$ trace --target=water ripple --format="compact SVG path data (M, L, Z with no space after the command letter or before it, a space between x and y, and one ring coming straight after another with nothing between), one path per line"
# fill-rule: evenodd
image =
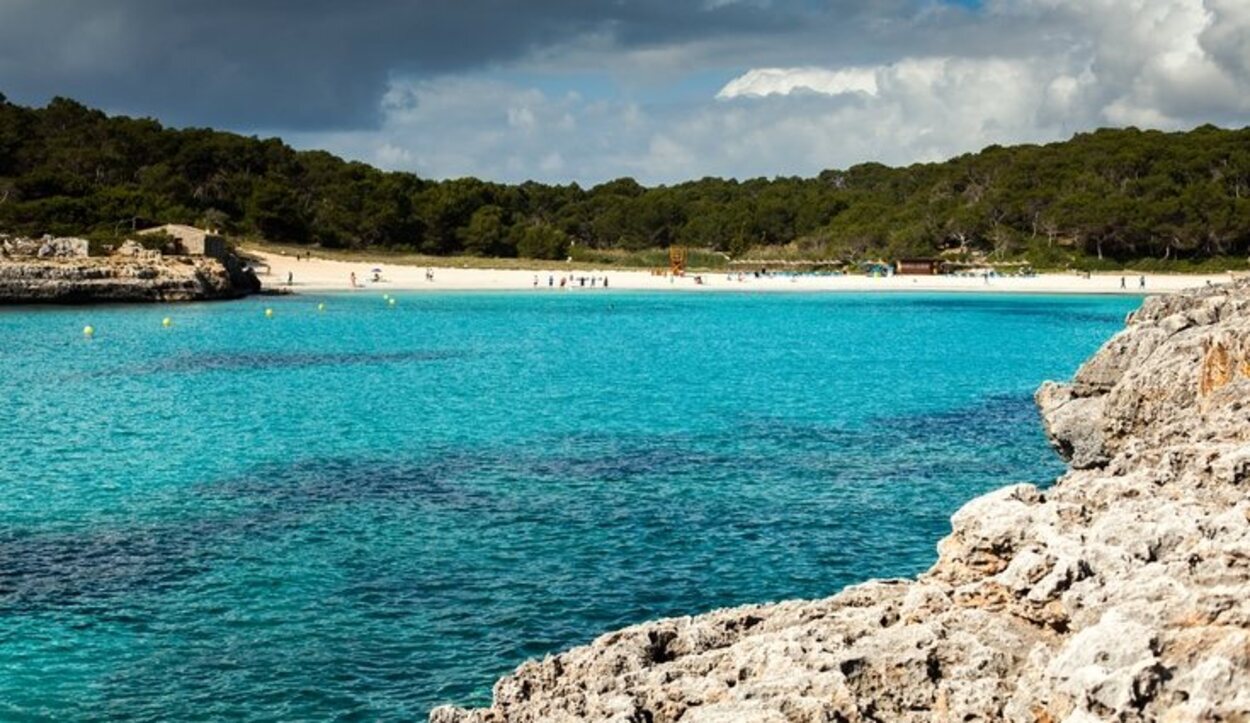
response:
M336 295L319 314L313 297L184 306L21 310L0 319L0 347L10 374L0 411L7 423L0 447L0 719L420 719L437 703L483 704L495 679L521 662L645 619L741 603L824 595L865 577L913 574L929 565L952 512L969 497L1010 481L1048 482L1060 466L1041 434L1029 395L1042 379L1064 377L1118 326L1131 300L848 295L423 294L389 309L376 298ZM98 328L95 340L81 339L86 322Z

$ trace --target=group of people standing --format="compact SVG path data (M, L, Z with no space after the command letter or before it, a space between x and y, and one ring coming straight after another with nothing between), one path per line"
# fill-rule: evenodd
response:
M352 289L363 287L358 283L356 274L353 270L350 274L349 284ZM425 271L425 282L434 282L434 271L432 267L428 267ZM382 281L381 273L379 269L374 269L372 281L377 283Z
M553 274L548 274L545 284L550 288L554 288L558 285L561 289L574 287L583 288L587 287L594 288L598 287L609 288L609 276L575 276L570 274L557 277ZM536 290L541 284L540 276L536 273L533 277L533 286Z

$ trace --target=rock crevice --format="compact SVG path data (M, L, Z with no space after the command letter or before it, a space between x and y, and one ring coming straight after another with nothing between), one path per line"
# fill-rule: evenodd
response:
M436 708L429 717L435 723L501 723L505 721L997 721L1209 721L1250 719L1250 285L1238 284L1149 299L1067 384L1046 383L1036 394L1047 434L1072 468L1048 490L1017 484L975 499L953 516L951 534L939 543L939 562L915 580L868 581L826 599L749 606L645 623L603 636L588 645L525 664L495 685L492 706L482 709Z

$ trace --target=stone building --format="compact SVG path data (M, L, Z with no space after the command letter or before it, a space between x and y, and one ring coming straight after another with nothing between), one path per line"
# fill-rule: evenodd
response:
M160 233L164 233L174 238L177 242L179 248L167 251L171 253L196 256L206 256L220 259L225 257L227 253L226 239L221 235L187 225L175 224L167 224L162 226L140 231L141 235Z

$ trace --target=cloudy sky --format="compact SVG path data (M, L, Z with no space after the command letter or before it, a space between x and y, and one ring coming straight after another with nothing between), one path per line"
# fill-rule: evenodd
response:
M1055 140L1104 125L1181 129L1209 122L1237 128L1250 124L1250 0L464 0L0 0L0 90L16 103L39 104L62 94L112 112L152 116L172 125L210 126L283 138L299 148L324 148L353 159L439 178L469 175L504 181L596 182L627 175L652 184L708 176L807 175L868 160L896 164L941 159L993 143Z

